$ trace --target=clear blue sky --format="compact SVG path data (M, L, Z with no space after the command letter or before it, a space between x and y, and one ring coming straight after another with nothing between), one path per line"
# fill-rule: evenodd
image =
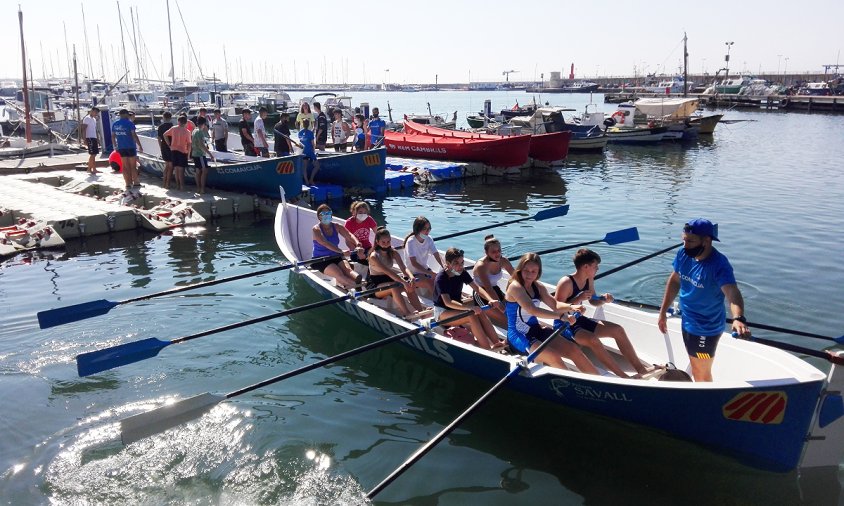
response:
M557 70L566 74L574 62L576 77L653 73L675 73L682 65L682 33L689 35L690 73L713 72L724 65L725 42L732 41L730 72L818 72L824 64L842 63L844 1L816 0L807 8L768 1L640 2L593 0L491 1L427 0L420 2L324 0L314 2L207 0L169 0L176 77L194 79L199 75L177 7L177 1L205 75L242 81L393 83L433 82L437 74L439 82L500 81L504 70L516 70L509 80L533 80ZM68 75L65 28L68 48L76 45L78 67L81 74L89 75L81 2L62 0L22 0L28 57L35 77ZM130 78L138 75L129 10L137 13L145 72L148 78L170 79L166 0L120 1ZM93 76L114 79L124 74L117 1L89 0L83 3ZM21 72L18 3L5 0L0 7L6 28L0 35L0 46L6 49L0 63L0 77L20 78Z

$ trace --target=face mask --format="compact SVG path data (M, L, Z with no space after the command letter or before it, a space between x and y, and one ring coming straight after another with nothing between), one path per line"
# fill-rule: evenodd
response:
M324 225L330 225L332 222L332 214L325 214L320 216L320 222Z
M695 258L700 255L703 251L704 250L704 246L703 245L699 245L699 246L692 248L684 248L685 253L690 257Z
M356 215L356 219L358 222L362 222L365 221L368 215L365 213L360 213Z
M450 274L454 276L456 276L460 275L461 271L459 271L455 269L449 269Z

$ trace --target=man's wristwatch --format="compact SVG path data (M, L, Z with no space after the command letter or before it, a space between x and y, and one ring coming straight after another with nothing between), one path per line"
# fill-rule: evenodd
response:
M742 315L734 318L733 317L734 321L738 321L746 325L747 321L746 317Z

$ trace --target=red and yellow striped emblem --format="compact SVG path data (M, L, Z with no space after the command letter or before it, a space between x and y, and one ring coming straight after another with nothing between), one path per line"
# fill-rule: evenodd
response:
M782 422L787 404L787 396L785 392L779 391L771 392L747 392L738 394L723 406L722 411L725 418L732 420L766 424L778 424Z
M364 161L365 165L369 167L378 165L381 163L380 156L381 155L375 154L366 154L368 155L364 155Z
M294 171L294 166L292 161L283 161L279 162L276 169L278 174L292 174Z

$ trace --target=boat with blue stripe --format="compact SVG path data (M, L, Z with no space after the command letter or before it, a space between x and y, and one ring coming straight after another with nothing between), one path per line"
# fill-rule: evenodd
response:
M713 369L714 382L704 383L621 378L602 370L600 376L581 373L569 362L567 371L535 363L509 383L509 387L527 395L608 418L635 424L641 430L653 430L692 442L756 468L784 472L799 468L838 467L844 452L844 402L841 394L844 376L835 364L828 373L785 351L750 341L735 339L726 334L722 337ZM657 313L614 303L595 307L586 305L586 316L613 321L624 327L644 364L675 364L678 369L691 371L681 332L679 318L669 318L667 335L657 329ZM436 328L405 339L401 342L428 356L495 383L525 359L517 354L503 354L451 339ZM279 249L291 263L311 258L312 226L318 222L314 211L282 202L276 212L275 233ZM393 335L424 324L424 320L408 321L391 312L382 300L350 300L334 306L383 334ZM302 269L297 272L323 297L330 298L347 294L328 277L317 271ZM622 368L631 369L611 342L604 343ZM393 237L394 246L400 245L400 239ZM466 258L467 269L473 263Z

